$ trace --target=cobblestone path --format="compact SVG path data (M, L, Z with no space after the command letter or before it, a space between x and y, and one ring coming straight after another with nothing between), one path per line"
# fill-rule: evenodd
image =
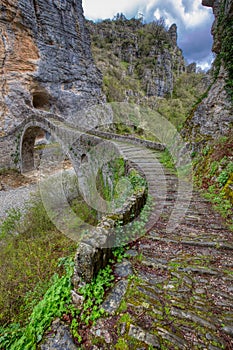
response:
M181 193L176 194L180 184L176 176L168 171L162 168L158 160L160 153L149 151L142 153L139 147L127 145L121 145L121 152L143 169L148 181L150 195L155 198L156 206L148 226L147 234L131 245L128 251L128 258L115 266L116 284L106 297L103 306L110 316L98 320L97 324L85 332L83 348L88 349L119 349L123 350L150 349L174 350L179 349L233 350L233 233L226 228L220 216L212 210L209 203L194 191L189 203L190 191L189 186L184 186ZM179 224L173 221L174 231L166 230L175 209ZM9 199L9 204L16 201L15 195L22 196L21 189L11 193L15 196ZM182 195L177 206L177 195ZM7 199L0 196L0 200L4 200L6 207ZM26 190L25 196L29 196Z
M146 235L131 246L128 252L129 257L115 267L116 285L107 297L103 305L109 316L98 321L96 325L92 327L86 339L85 348L90 349L205 349L211 350L224 349L233 350L233 233L227 229L219 215L212 210L210 204L195 191L184 218L172 233L167 233L166 226L175 204L177 187L177 177L165 170L167 190L167 196L163 206L163 212L159 219ZM183 206L185 211L187 203L184 197ZM182 211L182 204L178 209Z

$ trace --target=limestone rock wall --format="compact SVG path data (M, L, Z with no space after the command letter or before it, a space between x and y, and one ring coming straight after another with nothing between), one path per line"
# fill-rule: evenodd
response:
M213 82L206 96L203 100L195 109L192 114L188 119L185 126L184 133L187 138L194 143L199 142L203 139L209 139L211 140L221 135L226 135L232 129L233 121L233 115L232 102L230 97L226 90L226 85L229 78L229 71L224 57L227 52L226 44L224 41L229 29L232 38L232 27L227 28L227 22L232 23L233 11L233 0L203 0L202 4L213 8L213 12L215 16L215 20L212 27L212 32L214 39L213 50L217 55L215 63L213 67ZM230 59L232 60L232 55Z
M186 66L182 51L177 45L177 27L175 23L167 30L163 22L144 24L139 20L135 19L127 19L122 15L114 20L105 20L101 22L95 23L88 21L88 27L90 31L95 50L102 50L103 54L99 63L99 67L107 76L110 69L112 73L117 66L115 60L127 68L127 74L128 80L135 78L140 81L141 88L146 96L150 97L153 96L163 97L172 93L174 81L174 77L186 71ZM128 96L138 93L138 87L131 88L129 83L128 90L126 90L126 101ZM118 80L121 69L115 74ZM108 57L107 62L105 60L104 55ZM113 54L114 58L110 56Z
M90 39L85 24L81 0L2 0L0 6L0 68L1 72L0 81L0 135L7 133L14 127L30 115L33 109L41 110L59 115L65 120L78 124L76 113L88 105L97 103L103 100L101 92L102 76L94 65L90 49Z
M19 154L19 149L17 141L15 136L11 134L4 137L2 137L0 144L0 169L16 168L16 163L18 162Z

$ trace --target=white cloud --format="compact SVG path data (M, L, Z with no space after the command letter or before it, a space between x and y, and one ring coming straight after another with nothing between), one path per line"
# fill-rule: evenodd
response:
M148 0L147 4L144 6L145 14L146 16L154 10L156 13L156 17L159 10L162 17L169 18L173 18L177 22L181 22L186 28L193 27L199 25L203 23L208 19L209 15L209 10L201 5L201 1L199 0L189 1L191 0Z
M201 5L201 0L130 0L126 1L124 0L120 0L112 2L108 0L83 0L83 4L84 12L86 17L94 20L102 18L112 18L116 13L121 12L127 14L131 14L132 17L137 15L139 12L143 13L145 17L154 13L156 18L158 18L158 13L162 17L166 18L170 23L172 19L177 22L182 22L186 28L193 27L201 24L208 20L210 10Z
M202 3L198 0L196 0L192 1L192 9L187 12L185 7L182 2L182 0L180 0L177 2L181 4L178 5L180 5L181 17L186 26L187 27L191 27L196 26L201 24L207 20L209 16L209 11L200 4Z
M142 0L127 0L129 1L121 0L116 1L102 0L83 0L83 3L84 13L87 18L94 20L100 19L111 18L119 12L121 13L127 14L134 11L135 9L135 12L133 16L138 14L139 9L141 4L143 3Z
M161 16L162 18L161 13L159 9L155 9L157 10L154 12L154 17L159 19Z
M197 62L197 67L199 67L203 70L206 71L210 69L215 57L214 54L213 55L212 53L203 60Z

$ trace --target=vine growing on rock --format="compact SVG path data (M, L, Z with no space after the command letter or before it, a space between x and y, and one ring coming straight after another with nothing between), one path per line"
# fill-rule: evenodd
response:
M194 160L195 182L203 190L203 194L208 200L212 202L216 210L219 211L224 218L228 219L229 223L232 221L232 209L233 193L232 189L233 175L232 149L233 145L232 140L232 132L229 135L218 139L212 144L207 146L202 150L202 154L199 154Z
M223 61L225 67L228 73L228 78L226 79L226 83L225 88L233 104L233 37L232 32L233 24L233 20L232 16L225 14L225 10L227 2L224 0L221 5L219 18L217 28L218 34L220 35L221 43L221 51L216 60L216 76L218 75L221 65L221 61Z

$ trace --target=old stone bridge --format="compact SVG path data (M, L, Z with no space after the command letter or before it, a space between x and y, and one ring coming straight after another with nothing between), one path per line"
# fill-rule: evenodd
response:
M17 168L20 172L25 173L34 169L34 148L36 140L41 134L46 133L53 138L53 140L59 144L70 159L74 168L77 169L78 167L84 159L90 148L102 142L106 139L116 140L124 142L128 142L132 144L136 144L160 151L165 150L165 145L128 136L128 137L106 132L102 132L94 130L87 131L65 122L65 121L57 116L51 115L45 117L35 113L35 114L25 120L7 135L0 138L0 169L9 168Z
M35 166L34 152L34 148L37 137L44 132L51 136L62 152L59 153L58 160L64 160L65 156L69 158L77 175L86 195L85 200L91 205L94 200L100 202L101 198L98 193L95 187L91 194L88 188L90 181L94 183L99 169L106 163L117 157L122 157L135 168L145 177L147 182L149 195L156 200L157 206L154 212L154 222L162 212L167 194L166 172L160 163L158 153L165 149L165 145L149 141L143 140L130 136L123 136L111 133L94 130L88 132L67 123L63 120L48 114L45 116L36 113L24 121L6 136L0 138L0 168L16 168L24 174L33 170ZM192 190L191 186L178 179L179 184L178 187L176 205L170 218L168 229L176 227L177 223L184 214L184 208L179 202L187 199L187 204L191 196ZM53 159L48 165L46 156L43 157L44 164L49 166L53 164ZM54 159L55 164L58 159Z

